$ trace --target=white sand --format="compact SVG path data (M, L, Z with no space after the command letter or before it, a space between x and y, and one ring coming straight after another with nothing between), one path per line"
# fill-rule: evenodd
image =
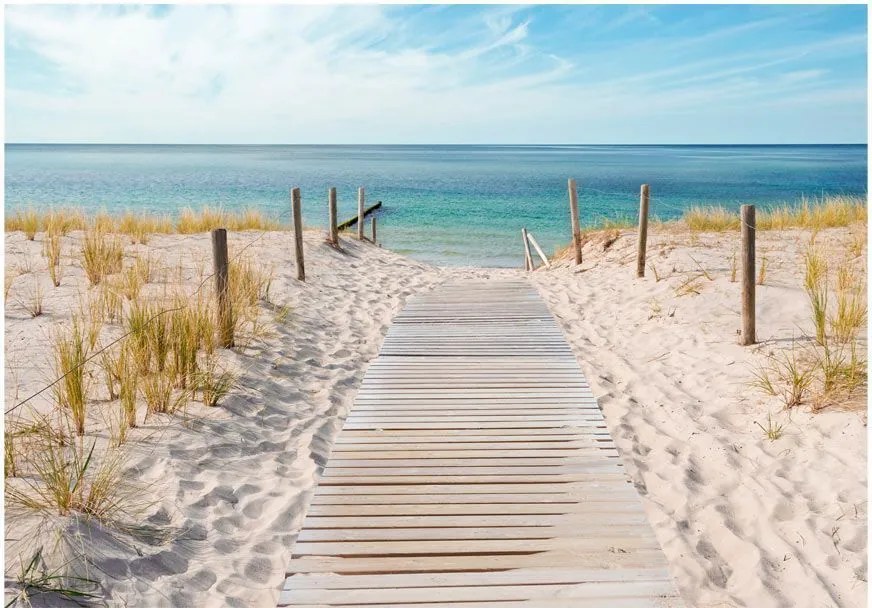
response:
M865 604L866 530L865 411L832 411L811 415L803 407L785 415L777 401L747 387L750 361L762 360L761 351L782 347L808 316L797 272L798 240L793 234L764 236L771 278L758 290L760 347L737 347L738 284L729 283L728 258L733 249L723 237L704 237L694 248L678 236L671 251L652 233L651 258L665 279L632 279L634 237L624 234L603 257L600 244L588 244L583 270L565 266L531 275L563 326L598 397L685 599L692 606L861 606ZM281 324L265 308L264 317L273 334L249 347L224 354L225 360L242 374L237 388L217 409L191 403L185 418L154 417L129 440L131 475L143 483L149 524L173 531L162 545L79 525L82 542L94 562L89 573L104 582L106 595L118 606L273 606L313 485L370 360L376 356L385 331L407 297L451 277L523 275L522 271L436 268L345 238L346 254L331 250L315 232L306 234L306 284L296 282L287 233L247 233L231 237L230 255L252 240L249 252L276 270L269 298L275 306L292 305L293 313ZM29 265L34 272L15 278L6 306L6 407L41 387L51 375L48 328L67 317L86 283L74 255L80 235L65 238L66 272L60 288L51 287L40 250L42 234L32 243L18 233L6 236L6 268ZM130 245L127 252L151 250L173 270L181 263L189 286L210 270L209 235L154 237L147 247ZM688 252L710 271L715 281L703 280L700 295L676 297L674 291L682 276L696 268ZM37 276L45 294L45 315L32 319L20 304ZM7 575L17 569L16 554L24 523L6 521ZM756 425L770 413L787 424L784 437L770 443ZM118 406L103 402L93 406L88 435L106 436L101 410ZM845 231L828 231L827 238L846 238ZM37 409L49 408L48 399L36 401Z
M765 255L769 264L765 284L757 287L759 346L741 347L735 335L740 325L740 283L730 283L730 261L737 235L703 235L694 245L688 235L651 234L648 254L662 278L658 283L649 268L644 279L635 279L635 234L626 230L604 255L600 242L588 244L582 269L568 266L532 276L565 330L596 395L627 468L643 498L650 519L685 601L695 607L860 607L866 605L867 518L865 397L856 411L833 411L811 414L805 405L785 413L781 401L748 387L753 363L764 361L767 352L788 347L805 332L812 334L810 309L802 288L803 254L808 235L796 231L758 233L758 261ZM817 241L841 253L853 235L844 229L822 232ZM701 294L677 297L676 290L687 277L702 274L694 259L712 275L699 281ZM767 426L768 413L785 426L783 437L770 442L755 422Z

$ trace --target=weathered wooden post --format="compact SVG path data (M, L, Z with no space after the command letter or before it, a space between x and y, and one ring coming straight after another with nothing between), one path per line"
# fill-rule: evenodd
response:
M294 229L295 256L298 280L305 281L304 257L303 246L303 228L301 216L301 196L299 188L293 188L291 192L292 206Z
M338 246L337 210L337 194L335 186L328 189L328 241L332 246Z
M741 205L742 267L742 322L741 345L750 345L756 343L755 310L755 234L756 230L755 205Z
M530 271L535 270L533 263L528 240L527 235L527 231L525 227L521 230L522 234L522 238L524 246L525 260L525 270Z
M365 193L363 187L359 187L358 196L358 223L357 221L358 231L357 235L359 240L364 240L364 228L365 206Z
M638 235L637 266L636 271L637 277L644 277L645 273L646 251L648 221L649 201L649 188L648 184L641 185L639 216Z
M575 263L579 265L582 263L582 251L580 239L580 234L579 217L577 195L576 184L575 179L571 178L568 181L568 185L570 208L571 224L573 236L572 240L574 249Z
M373 244L377 244L377 234L376 217L374 214L371 219L371 238Z
M539 256L542 260L546 268L550 269L550 263L547 257L544 252L539 245L532 234L528 232L527 237L529 241L533 246L535 250Z
M226 228L218 228L211 231L213 254L213 262L215 281L215 285L218 307L219 344L224 348L231 348L234 344L234 331L230 297L228 292L229 284L229 270Z

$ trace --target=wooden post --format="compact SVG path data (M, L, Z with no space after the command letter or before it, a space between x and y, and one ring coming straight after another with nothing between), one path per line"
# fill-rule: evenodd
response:
M535 269L533 263L528 240L525 226L522 230L522 238L524 246L525 258L525 270L531 271Z
M295 256L298 280L305 281L303 242L303 228L301 216L301 196L299 188L293 188L291 192L292 206L294 229Z
M575 179L569 178L568 185L569 197L573 247L574 247L575 263L579 265L582 263L582 251L580 239L580 231L577 192Z
M741 214L742 258L742 322L741 345L750 345L756 343L755 310L755 234L756 230L755 205L741 205Z
M228 261L227 236L226 228L219 228L212 230L213 263L218 310L219 341L222 348L231 348L234 344L234 326L228 287L229 268Z
M373 244L377 244L377 234L376 217L374 214L371 219L371 236Z
M357 235L359 240L364 240L364 227L365 205L365 193L363 187L359 187L358 196L358 233Z
M638 235L637 266L636 271L637 277L644 277L645 273L646 251L648 221L649 201L649 188L648 184L641 185L639 216Z
M539 256L542 260L546 268L550 269L550 263L547 257L531 233L527 232L527 237L529 241L533 246Z
M328 189L328 242L334 246L338 246L337 210L337 194L335 186Z

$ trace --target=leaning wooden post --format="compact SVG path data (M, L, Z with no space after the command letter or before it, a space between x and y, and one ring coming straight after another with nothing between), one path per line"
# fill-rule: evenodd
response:
M295 256L298 280L305 281L303 242L303 228L301 214L301 196L299 188L293 188L291 192L292 206L294 229Z
M371 238L373 244L377 244L377 234L376 217L374 214L371 219Z
M522 238L524 246L525 258L525 270L531 271L535 269L533 263L528 240L525 226L522 230Z
M546 268L550 270L550 263L547 257L531 233L527 232L527 238L531 244L532 244L540 258L541 258Z
M637 277L644 277L645 273L646 251L648 221L649 201L649 188L648 184L641 185L639 216L638 235L637 266L636 271Z
M359 240L364 240L364 228L365 206L365 193L363 187L359 187L358 196L358 231L357 235Z
M756 226L754 205L741 205L742 262L742 324L741 345L749 345L756 343L755 310L755 238Z
M328 240L331 245L338 246L337 214L337 194L335 186L328 189L328 214L329 218L328 231Z
M582 263L582 251L580 239L580 234L579 217L577 195L576 184L575 179L571 178L568 181L568 186L570 206L571 226L572 228L574 253L575 257L575 263L579 265Z
M218 307L218 320L220 345L224 348L229 348L234 345L233 326L233 319L231 307L231 302L228 291L228 280L229 274L227 240L227 233L225 228L212 229L213 262L215 281L215 285Z

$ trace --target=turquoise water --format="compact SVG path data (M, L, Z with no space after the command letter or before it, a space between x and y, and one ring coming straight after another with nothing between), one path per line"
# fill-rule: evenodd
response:
M604 217L635 216L640 183L650 183L652 213L664 219L675 217L688 205L719 204L736 208L744 202L766 206L824 194L866 194L867 152L866 145L822 146L300 146L5 145L5 208L77 205L93 211L141 210L171 214L184 207L211 204L230 208L257 207L288 222L290 187L301 187L306 225L325 225L328 186L338 187L340 221L356 214L357 186L366 186L368 204L380 200L379 237L386 247L425 261L449 265L522 266L521 227L529 229L548 253L570 240L566 180L574 176L579 184L582 222L588 225Z

